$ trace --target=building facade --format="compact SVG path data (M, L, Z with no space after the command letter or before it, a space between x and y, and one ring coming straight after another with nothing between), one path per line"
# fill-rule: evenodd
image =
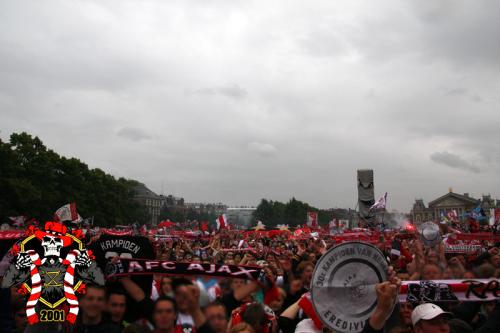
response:
M492 199L490 195L483 195L481 200L471 197L468 193L460 194L450 191L450 192L440 197L429 202L428 206L426 207L422 199L416 199L411 212L410 215L414 223L419 224L424 222L440 220L443 216L447 216L450 211L454 211L457 213L459 220L463 221L466 212L471 212L476 206L477 208L479 201L488 218L490 208L498 208L499 200Z
M185 206L187 210L191 210L197 213L198 214L208 214L212 215L217 216L224 214L226 212L227 206L222 203L186 203Z
M166 206L170 208L175 207L184 207L184 199L170 195L166 196L157 194L152 191L143 184L139 183L134 189L135 193L134 199L142 205L146 207L150 217L150 226L156 226L159 221L159 219L162 208Z
M228 220L228 222L236 225L245 226L250 226L256 207L228 207L226 211L226 216Z

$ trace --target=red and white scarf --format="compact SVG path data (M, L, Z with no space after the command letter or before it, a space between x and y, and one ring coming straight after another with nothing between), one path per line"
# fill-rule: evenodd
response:
M79 303L74 291L74 278L75 260L81 254L77 249L70 251L66 257L61 263L66 266L66 272L64 278L64 294L66 299L70 306L69 312L65 320L73 324L76 320L79 309ZM26 306L26 311L28 323L31 325L38 323L39 319L37 314L35 311L35 307L41 295L42 285L40 274L38 268L42 263L38 254L33 250L28 250L27 253L31 260L30 270L31 280L31 291Z
M31 260L30 270L31 280L31 291L26 306L26 311L28 323L31 325L32 324L38 323L39 319L37 314L35 311L35 307L40 297L42 285L41 284L41 278L37 267L41 265L41 261L39 255L33 250L28 250L27 253Z
M79 303L77 298L74 292L74 276L75 262L76 258L80 255L80 251L74 249L69 252L65 259L62 263L66 266L66 272L64 278L64 292L66 299L70 306L69 312L66 317L66 321L73 323L75 322L79 311Z

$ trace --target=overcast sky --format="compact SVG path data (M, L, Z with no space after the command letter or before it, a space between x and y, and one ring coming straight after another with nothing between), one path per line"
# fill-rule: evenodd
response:
M283 201L293 196L319 207L355 207L357 198L356 169L374 168L376 197L388 192L388 208L408 211L416 198L423 198L426 203L452 189L457 193L500 195L500 2L495 0L399 1L291 1L208 0L152 1L72 1L8 0L0 1L0 135L4 140L13 132L26 131L40 137L48 147L63 155L72 156L112 174L142 181L155 191L181 196L190 202L222 202L232 205L256 205L262 197Z

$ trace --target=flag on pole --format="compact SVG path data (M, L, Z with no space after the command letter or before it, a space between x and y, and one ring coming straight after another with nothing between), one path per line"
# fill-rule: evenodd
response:
M477 221L481 221L485 219L486 219L486 215L483 209L482 208L481 203L479 200L478 206L472 210L472 218L476 220Z
M76 221L72 221L72 223L79 223L81 222L82 225L88 227L93 226L94 221L94 217L92 216L93 217L86 218L80 221Z
M202 221L201 224L201 228L200 226L201 231L206 232L210 231L209 230L209 223L206 221Z
M498 223L500 220L500 208L496 208L495 211L495 223Z
M380 199L371 206L369 210L385 209L386 208L387 196L387 191Z
M266 227L263 222L259 220L258 222L257 220L257 225L254 227L252 228L256 231L261 230L266 230Z
M8 218L12 221L12 225L18 227L23 227L26 221L27 221L27 217L25 216L16 216L14 217L10 217Z
M317 227L318 225L318 213L316 212L308 212L307 215L307 225L310 227Z
M456 210L455 209L451 209L453 210L448 211L446 216L449 221L456 222L458 221L458 214Z
M227 220L226 214L221 214L216 220L217 231L218 230L227 228L228 225Z
M70 221L74 222L78 222L83 221L81 217L78 213L76 209L76 204L74 203L69 203L61 207L55 212L54 217L55 221L59 222Z

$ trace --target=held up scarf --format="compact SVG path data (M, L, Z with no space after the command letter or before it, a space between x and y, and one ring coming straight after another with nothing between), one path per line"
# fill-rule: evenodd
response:
M249 266L227 265L179 262L158 260L121 258L117 263L108 263L106 270L107 278L124 276L145 275L153 275L157 274L164 275L189 275L208 276L224 278L237 278L255 281L259 283L264 290L264 303L268 304L274 299L278 297L279 293L274 281L269 278L263 268L255 266Z

